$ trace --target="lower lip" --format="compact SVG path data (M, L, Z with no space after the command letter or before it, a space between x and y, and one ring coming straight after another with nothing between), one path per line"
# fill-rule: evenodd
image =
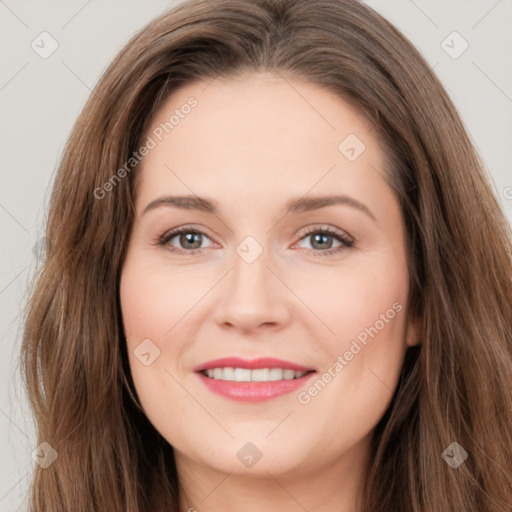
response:
M209 390L215 393L226 397L235 400L247 402L258 402L268 400L276 397L296 390L303 386L306 382L315 372L311 372L299 378L285 380L262 382L242 382L219 380L212 379L198 372L199 377Z

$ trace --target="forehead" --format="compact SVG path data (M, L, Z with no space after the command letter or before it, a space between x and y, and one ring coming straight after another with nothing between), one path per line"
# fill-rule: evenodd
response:
M205 195L234 200L233 194L243 195L264 193L270 201L273 190L289 190L292 196L304 195L313 188L315 192L347 192L370 187L373 180L382 180L379 173L383 166L383 154L371 126L359 112L335 94L318 85L264 73L254 73L230 79L219 79L191 83L175 91L164 103L152 120L145 136L153 140L154 146L142 162L138 190L147 200L168 188L182 193L200 192ZM228 188L232 196L225 195Z

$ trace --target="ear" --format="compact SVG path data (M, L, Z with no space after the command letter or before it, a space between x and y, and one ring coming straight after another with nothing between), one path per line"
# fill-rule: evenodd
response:
M419 345L423 336L423 331L422 318L413 314L411 309L409 309L407 322L405 334L405 341L407 346L412 346Z

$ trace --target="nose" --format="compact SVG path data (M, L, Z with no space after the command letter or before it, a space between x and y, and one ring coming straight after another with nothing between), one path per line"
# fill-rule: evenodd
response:
M222 289L222 296L216 308L216 317L218 325L225 329L237 330L246 333L263 329L281 329L289 322L291 311L291 294L284 284L276 275L279 272L272 268L270 255L266 248L253 262L249 263L236 253L234 257L233 268L226 277L227 282Z

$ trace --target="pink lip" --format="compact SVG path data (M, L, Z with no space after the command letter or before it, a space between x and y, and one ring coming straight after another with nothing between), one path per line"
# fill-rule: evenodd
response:
M309 371L314 370L288 361L267 357L250 360L246 360L235 357L229 357L214 360L200 364L193 369L193 371L201 371L207 369L228 367L249 369L268 368L275 368L290 369L296 371Z
M258 402L268 400L273 398L298 389L303 386L310 377L315 373L312 369L286 361L272 358L262 358L251 360L245 360L238 358L223 358L201 364L194 369L201 380L210 391L233 400L249 402ZM305 375L299 378L295 379L264 382L242 382L215 380L208 377L202 373L203 370L215 368L228 367L252 369L263 368L278 368L309 372Z
M210 378L198 372L198 376L209 390L215 393L234 400L249 402L258 402L271 399L298 389L303 386L308 379L314 374L314 371L296 379L265 382L240 382L216 380Z

